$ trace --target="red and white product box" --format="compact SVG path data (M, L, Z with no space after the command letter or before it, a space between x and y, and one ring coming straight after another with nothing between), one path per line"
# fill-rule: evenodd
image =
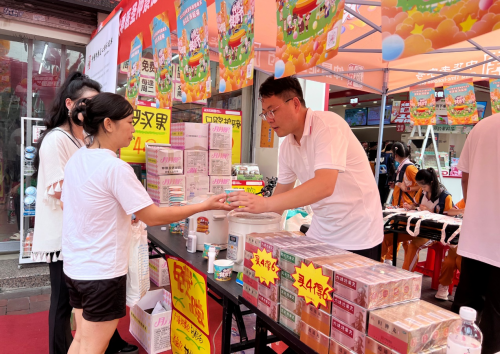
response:
M333 339L330 339L330 343L329 354L354 354L356 353L349 348L340 343L339 343ZM391 354L391 352L387 353L374 353L377 354Z
M323 333L328 336L330 335L331 319L331 315L317 308L312 304L308 304L304 301L302 305L301 319L307 324Z
M280 285L280 301L281 307L285 307L289 311L295 314L299 317L301 317L303 304L305 300L297 295L297 293L290 290Z
M269 286L259 282L258 286L259 294L272 301L276 303L280 303L280 286L275 284L270 283Z
M393 350L388 347L367 336L366 339L366 345L365 354L393 354Z
M243 283L249 286L258 291L259 280L255 276L255 271L245 266L243 269Z
M149 269L150 279L156 286L161 287L168 285L170 285L169 273L168 269L168 265L166 260L162 258L149 259ZM154 250L151 254L157 254Z
M148 146L148 143L146 146L146 165L147 173L157 175L183 175L183 150L175 149L168 147L163 147L154 145Z
M223 194L225 193L225 189L231 189L232 187L232 177L230 176L210 176L210 192L215 194L216 195Z
M280 304L269 299L259 294L258 297L258 301L257 306L259 310L275 321L278 322L279 314L279 308Z
M366 333L368 326L368 311L355 303L344 299L336 295L333 295L332 308L332 316L350 325L360 332Z
M231 176L232 158L232 150L227 149L225 150L209 150L209 175L214 176Z
M366 335L345 323L339 320L332 316L331 325L331 329L330 338L334 340L348 348L354 352L358 354L365 354L366 340Z
M245 283L244 282L243 288L242 297L246 299L255 306L258 306L258 290Z
M209 191L209 176L194 176L186 176L185 181L186 186L185 187L185 196L186 200L190 200L197 196L206 195Z
M231 124L227 124L209 123L209 149L216 150L223 150L232 148L232 133L233 127Z
M318 353L321 354L329 354L329 347L330 341L328 336L309 325L302 320L300 323L300 340Z
M208 176L208 152L203 150L184 150L184 171L186 176L193 175Z
M172 147L181 149L186 150L208 150L208 124L183 122L184 123L171 123L171 138L170 142Z
M154 203L160 205L168 205L168 186L180 186L184 188L186 187L185 183L186 181L184 175L170 175L160 176L149 174L147 174L147 191Z

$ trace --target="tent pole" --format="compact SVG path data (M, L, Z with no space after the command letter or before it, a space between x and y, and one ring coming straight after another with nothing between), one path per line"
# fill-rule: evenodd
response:
M475 46L477 48L485 53L491 57L495 59L499 62L500 62L500 57L494 54L486 48L482 46L473 40L468 40L468 42Z
M317 65L317 67L334 75L334 76L338 76L343 78L345 79L369 88L381 94L384 93L379 89L374 87L354 79L338 73L325 67L321 65Z
M352 70L336 72L336 74L334 75L343 74L355 73L364 72L374 72L383 71L383 69L368 69L366 70ZM329 72L321 72L323 73L304 74L300 75L296 75L297 78L301 78L323 76L327 76L332 74Z
M359 5L376 6L381 6L381 2L377 1L373 1L357 0L347 0L346 3L347 4Z
M378 187L380 168L380 162L382 146L384 123L386 106L387 94L388 73L388 69L384 69L384 74L382 92L382 99L381 103L382 103L380 112L379 133L377 151L376 159L375 174L375 179Z
M405 72L412 73L433 74L441 74L446 72L438 71L433 71L423 70L425 71L418 70L408 69L390 68L391 71ZM487 78L500 78L500 75L488 75L486 76L482 74L462 73L459 75L464 76L476 77Z
M339 49L343 49L365 38L371 35L372 34L377 32L378 31L374 29L370 31L349 42L339 47Z

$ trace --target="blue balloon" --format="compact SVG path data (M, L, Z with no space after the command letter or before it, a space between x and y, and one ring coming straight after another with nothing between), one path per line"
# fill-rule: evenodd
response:
M156 100L156 108L159 109L160 107L160 102L157 98Z
M224 79L220 79L219 86L219 92L221 93L225 92L226 88L226 84Z
M275 78L280 78L283 76L285 69L285 63L281 60L280 60L275 63Z
M346 30L344 26L342 26L341 29L341 33L342 35L345 31Z
M383 40L382 47L383 60L390 61L398 59L404 51L405 44L403 39L398 35L392 35L387 37Z
M184 92L182 92L182 103L186 103L187 99L186 93Z

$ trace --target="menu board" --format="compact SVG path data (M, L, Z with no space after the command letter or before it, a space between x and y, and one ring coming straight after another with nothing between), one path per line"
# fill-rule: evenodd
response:
M379 125L380 121L380 114L381 106L376 106L378 107L372 107L368 108L368 114L367 125ZM385 113L384 124L390 124L391 119L392 105L387 105L386 108Z
M350 127L359 126L365 126L367 123L367 111L364 107L363 109L359 108L360 109L351 109L345 110L345 119L349 125Z

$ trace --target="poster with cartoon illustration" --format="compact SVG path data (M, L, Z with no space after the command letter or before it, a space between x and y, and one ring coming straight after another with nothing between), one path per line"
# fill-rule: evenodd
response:
M411 121L415 126L428 125L436 125L436 105L434 84L427 85L410 86L410 115Z
M216 0L216 10L219 44L219 74L220 78L219 89L219 93L228 92L240 89L249 86L253 85L254 53L254 24L255 0Z
M478 117L476 101L473 83L471 82L463 82L450 85L444 85L444 91L446 104L448 115L448 121L450 125L464 125L477 123L479 119Z
M155 17L151 22L150 27L152 42L153 58L155 70L156 100L156 108L167 108L172 107L173 85L173 75L172 52L170 29L169 24L168 13L165 12Z
M126 92L126 98L135 109L136 106L136 101L138 96L139 90L141 68L140 66L142 54L143 38L142 33L138 34L131 43L131 48L129 60L129 64L127 77Z
M277 22L278 26L277 37L275 70L274 74L276 78L286 77L312 68L336 56L338 52L344 8L344 0L277 0Z
M500 79L491 79L490 82L490 88L491 106L492 114L500 113Z
M175 0L177 20L178 49L179 53L179 70L181 79L182 103L188 103L209 98L211 95L211 86L210 63L208 40L208 23L207 6L205 0Z
M382 50L383 61L390 61L436 50L460 42L500 29L500 0L469 0L465 1L451 0L382 0L382 31L383 35Z

